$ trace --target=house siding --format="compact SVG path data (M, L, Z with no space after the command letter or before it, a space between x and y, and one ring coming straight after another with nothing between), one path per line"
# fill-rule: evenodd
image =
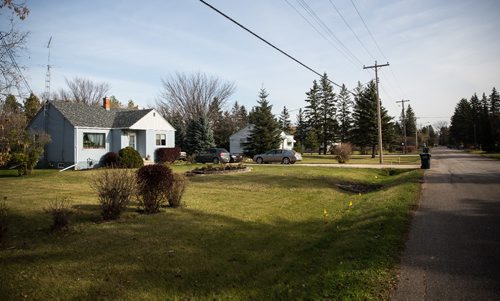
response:
M44 112L43 109L37 114L29 126L30 129L36 131L43 131L49 133L51 142L46 145L43 156L40 161L40 166L45 168L50 167L66 167L72 165L74 161L74 145L73 141L74 131L74 127L64 118L62 114L49 105Z
M75 162L75 169L81 169L92 168L98 166L102 158L102 156L111 150L112 132L110 129L88 128L77 128L75 137L76 141L76 146L77 154ZM88 149L83 147L83 137L84 133L101 133L105 134L105 147L97 149Z

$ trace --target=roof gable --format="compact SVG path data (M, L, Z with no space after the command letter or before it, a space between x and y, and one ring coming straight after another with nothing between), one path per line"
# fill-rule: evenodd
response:
M151 108L147 114L143 115L143 117L137 120L134 124L130 125L129 129L151 129L167 131L176 131L169 122L155 110Z

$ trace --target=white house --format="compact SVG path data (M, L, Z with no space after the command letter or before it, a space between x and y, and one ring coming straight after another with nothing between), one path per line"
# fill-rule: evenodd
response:
M250 124L230 136L230 150L229 150L231 154L243 154L244 152L245 145L254 125ZM292 150L296 141L294 139L293 135L289 135L282 131L280 135L280 144L279 149L288 149Z
M110 99L105 98L102 106L93 106L81 103L57 101L47 101L28 126L30 130L43 131L49 134L52 141L46 146L44 156L40 162L43 167L51 167L63 168L75 165L75 169L84 169L98 166L102 156L108 152L116 152L125 147L129 146L137 150L143 158L154 158L156 149L161 148L175 147L175 129L154 109L135 110L125 109L110 109Z

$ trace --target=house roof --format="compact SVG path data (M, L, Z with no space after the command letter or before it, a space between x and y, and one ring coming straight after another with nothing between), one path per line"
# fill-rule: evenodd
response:
M62 114L73 126L78 127L116 128L127 128L133 125L147 114L154 109L135 110L123 109L113 109L107 110L100 106L93 106L82 103L78 103L59 101L50 101L50 104Z

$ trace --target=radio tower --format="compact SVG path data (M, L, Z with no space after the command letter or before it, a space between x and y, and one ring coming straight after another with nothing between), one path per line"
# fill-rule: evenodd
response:
M52 36L51 36L47 44L48 51L48 55L47 68L45 82L45 90L43 99L46 101L48 101L50 97L50 83L51 79L50 68L51 68L50 61L50 46L52 38Z

